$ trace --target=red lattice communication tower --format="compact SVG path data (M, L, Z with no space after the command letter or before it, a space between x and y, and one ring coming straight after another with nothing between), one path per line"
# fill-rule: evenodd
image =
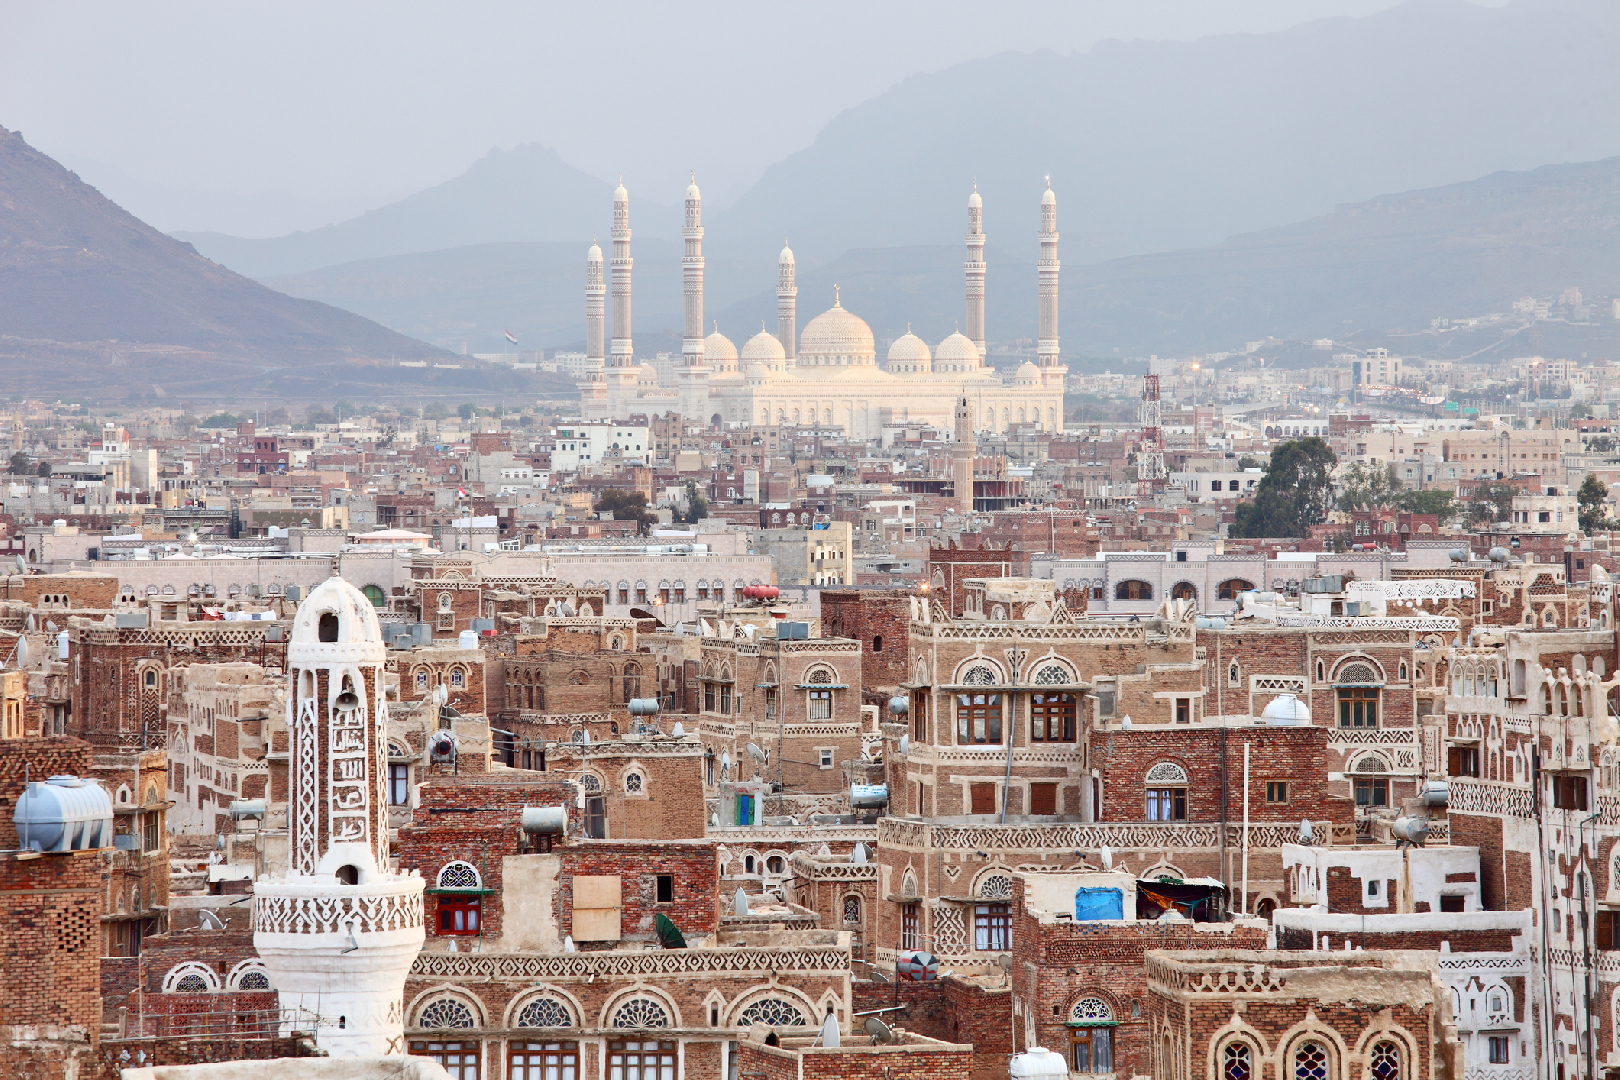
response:
M1137 462L1138 482L1137 497L1140 502L1151 502L1156 492L1164 488L1167 478L1165 462L1160 389L1160 377L1156 374L1147 374L1144 379L1139 416L1141 431Z

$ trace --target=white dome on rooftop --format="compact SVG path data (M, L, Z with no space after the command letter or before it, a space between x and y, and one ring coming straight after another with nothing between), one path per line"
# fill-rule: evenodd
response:
M711 365L717 361L736 361L739 355L733 342L716 330L704 339L703 344L705 362Z
M763 329L745 343L740 354L741 362L779 363L785 361L785 349L777 337Z
M928 364L932 358L926 342L911 332L908 326L908 332L894 341L889 348L887 354L887 362L892 371L896 364L906 364L908 371L916 370L916 364Z
M1262 718L1274 726L1294 726L1310 724L1311 719L1310 710L1296 695L1286 693L1280 695L1267 704L1262 713Z

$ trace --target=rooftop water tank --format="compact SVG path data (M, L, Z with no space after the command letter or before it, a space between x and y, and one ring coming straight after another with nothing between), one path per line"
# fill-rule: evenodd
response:
M886 805L888 801L888 790L887 785L866 785L856 784L851 786L851 805L855 808L872 808Z
M1009 1076L1015 1080L1067 1080L1068 1068L1064 1056L1053 1051L1039 1046L1032 1046L1022 1053L1014 1055L1009 1062Z
M660 704L658 698L633 698L628 703L628 712L633 716L649 716L656 715L660 709Z
M566 830L567 820L567 806L559 805L550 807L541 807L525 806L522 810L520 820L523 831L530 834L560 834Z
M461 631L458 637L458 647L462 649L470 650L479 648L478 637L478 633L470 629Z
M22 849L47 852L89 850L112 846L113 816L111 799L105 790L97 784L73 776L59 775L42 782L30 782L18 799L13 816Z

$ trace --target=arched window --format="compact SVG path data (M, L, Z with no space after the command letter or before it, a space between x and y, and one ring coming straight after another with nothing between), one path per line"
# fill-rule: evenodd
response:
M1369 1059L1369 1074L1372 1080L1403 1080L1402 1059L1399 1047L1394 1042L1385 1040L1375 1043Z
M1231 688L1236 688L1241 686L1240 669L1239 664L1234 660L1229 666L1227 676L1227 685Z
M211 989L205 978L196 972L185 974L175 981L172 992L181 993L192 993L207 992Z
M374 607L381 608L386 604L386 595L380 587L374 584L368 584L361 590Z
M1221 1080L1253 1080L1252 1050L1245 1042L1231 1042L1223 1048L1221 1059Z
M851 894L844 897L842 907L843 919L846 924L859 924L861 920L861 897L857 894Z
M1145 813L1147 821L1180 821L1187 819L1187 793L1188 777L1184 768L1172 762L1161 762L1149 769L1145 778Z
M560 1028L573 1026L571 1012L564 1003L554 997L540 997L526 1004L518 1015L517 1022L518 1027Z
M270 983L266 972L262 969L257 969L244 972L237 981L236 989L243 991L263 991L271 989Z
M1327 1051L1323 1044L1313 1040L1308 1040L1298 1044L1294 1051L1292 1080L1329 1080L1329 1059Z
M1032 680L1035 685L1067 685L1072 681L1070 672L1060 664L1049 663L1039 669Z
M1221 582L1218 588L1218 599L1225 601L1236 601L1242 592L1254 590L1254 584L1246 579L1232 578Z
M981 664L968 668L961 676L961 682L966 685L982 686L995 685L998 680L997 674L993 668Z
M477 869L467 862L456 860L445 864L437 874L436 885L439 889L477 889L482 887L481 876Z
M1115 600L1140 601L1153 600L1153 586L1148 582L1135 579L1118 582L1115 589Z
M163 993L210 993L220 989L219 978L213 969L202 963L192 961L179 964L168 972L163 983Z
M635 997L621 1004L614 1012L611 1022L612 1027L620 1029L643 1029L666 1028L671 1026L668 1012L663 1005L652 999L644 997Z
M428 1003L418 1014L417 1027L427 1029L470 1029L476 1026L475 1019L471 1009L464 1003L453 998L440 998Z
M1080 999L1072 1006L1068 1018L1071 1046L1071 1070L1078 1073L1113 1073L1112 1036L1115 1020L1108 1004L1099 997L1089 996Z
M625 774L624 783L626 792L632 794L641 794L643 790L643 779L642 774L636 771L631 771Z
M978 884L977 895L983 898L992 899L1010 899L1012 894L1012 880L1005 874L994 873L986 876L980 880Z
M770 1026L805 1026L807 1021L801 1009L790 1001L778 998L763 998L748 1005L738 1017L738 1026L750 1026L756 1022Z
M1183 581L1172 586L1171 599L1197 601L1197 589L1192 583Z
M591 793L599 793L602 789L601 780L596 774L587 772L582 775L581 782L585 791Z

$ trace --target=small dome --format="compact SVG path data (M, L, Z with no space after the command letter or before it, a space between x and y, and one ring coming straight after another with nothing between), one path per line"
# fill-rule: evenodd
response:
M1262 718L1275 726L1293 726L1310 723L1311 717L1309 710L1299 698L1292 694L1282 694L1272 700L1263 710Z
M1034 364L1026 361L1017 370L1014 377L1014 384L1018 386L1033 386L1039 384L1041 377L1041 369Z
M288 664L297 667L307 667L339 660L350 662L380 662L387 656L375 607L360 590L340 577L332 576L313 588L299 605L295 615L288 645Z
M976 182L971 193L968 202L969 209L978 209L982 208L982 201L981 197L977 191Z
M934 357L935 362L970 363L976 367L980 359L977 348L971 340L958 331L946 338L935 350Z
M705 364L712 364L717 361L737 361L738 353L733 343L717 330L705 338L703 343Z
M890 364L901 362L926 362L931 360L930 350L924 341L908 329L907 333L894 341L888 350L887 359Z
M763 362L768 363L785 361L785 350L779 340L772 334L762 329L745 343L740 353L740 360L745 363L754 362Z
M587 257L588 262L594 262L598 263L602 262L603 254L599 245L594 242L588 250Z
M779 265L795 265L795 260L794 255L790 247L785 244L779 255Z
M627 190L623 184L622 176L613 196L615 202L628 202L628 197Z
M699 189L695 182L695 172L691 182L686 190L685 197L689 200L700 200L701 197Z
M743 374L748 381L763 381L769 377L769 370L762 362L754 361L743 365Z
M658 376L656 368L650 364L644 364L636 367L638 385L656 387L658 383Z
M1051 189L1049 180L1048 185L1042 195L1041 202L1043 206L1050 205L1055 205L1056 199L1055 194Z

